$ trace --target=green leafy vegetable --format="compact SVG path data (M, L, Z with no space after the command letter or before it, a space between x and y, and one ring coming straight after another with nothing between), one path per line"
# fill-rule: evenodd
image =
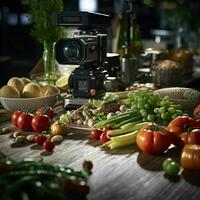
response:
M36 199L40 200L45 199L55 199L60 200L71 199L72 195L76 199L85 199L85 197L89 191L89 188L87 184L88 177L90 174L84 169L81 171L76 171L71 168L60 165L52 165L45 163L37 161L30 160L28 161L23 161L7 163L7 162L0 163L0 200L19 199Z
M52 43L58 40L63 34L63 29L60 27L54 25L52 21L52 16L53 12L60 11L64 10L63 9L63 4L62 0L22 0L23 3L29 5L28 10L31 15L31 20L33 24L33 27L31 33L42 45L45 40L48 43Z

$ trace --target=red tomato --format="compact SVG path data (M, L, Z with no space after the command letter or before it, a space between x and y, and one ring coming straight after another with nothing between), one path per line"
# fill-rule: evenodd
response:
M93 139L100 139L100 137L103 132L102 130L96 129L97 130L92 130L90 133L90 138Z
M18 118L21 113L21 111L16 111L12 113L11 118L12 124L16 126L17 128L17 120Z
M46 115L35 115L32 120L32 123L31 124L34 131L38 132L47 131L50 127L50 118Z
M189 144L185 145L182 151L181 156L181 165L184 169L191 170L200 170L200 145L194 145Z
M169 123L167 127L168 131L169 131L175 135L172 135L173 139L174 139L173 144L174 144L182 148L182 147L189 142L187 142L188 138L188 134L187 132L193 127L199 127L200 125L200 121L198 121L190 117L186 116L178 116L178 117L174 119Z
M43 144L43 149L45 149L47 151L52 151L53 150L55 146L54 142L52 142L48 140L46 140Z
M193 112L193 116L196 118L200 118L200 104L197 106L196 106Z
M91 89L90 92L91 97L92 96L96 96L96 90L95 89Z
M185 132L180 134L180 137L184 144L184 145L187 144L195 144L200 145L200 129L194 129L190 132Z
M148 153L162 153L166 150L167 150L169 146L171 143L171 133L165 128L164 127L153 124L147 124L149 125L145 125L137 134L136 141L137 145L143 152Z
M37 115L45 115L49 116L50 119L54 119L53 118L55 114L52 108L53 107L40 107L42 108L38 108L35 113Z
M91 171L93 167L93 163L91 161L87 160L86 159L83 163L83 169L85 169L87 171Z
M179 135L180 134L183 132L187 131L188 129L189 128L194 127L198 127L199 125L199 123L192 118L187 116L179 116L174 119L168 124L167 128L169 131Z
M107 125L108 126L103 127L102 131L105 133L107 133L108 130L113 130L113 128L111 126Z
M33 115L28 113L23 112L18 116L17 123L17 127L24 131L31 131L32 129L31 123L33 118Z
M47 137L43 135L38 135L36 136L35 137L35 142L40 145L44 145L43 144L47 139Z
M103 132L100 137L100 140L102 144L107 142L111 139L110 138L107 134L106 132Z

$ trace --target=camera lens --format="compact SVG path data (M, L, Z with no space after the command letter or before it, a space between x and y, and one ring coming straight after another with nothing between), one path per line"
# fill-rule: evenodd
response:
M65 57L69 60L73 60L78 59L76 58L80 56L80 45L77 43L73 41L67 43L63 49L63 50Z

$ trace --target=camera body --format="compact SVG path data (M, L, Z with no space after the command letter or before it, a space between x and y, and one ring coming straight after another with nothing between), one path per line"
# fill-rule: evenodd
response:
M55 47L55 57L59 64L66 64L79 65L72 73L69 79L69 85L71 92L74 97L92 98L100 96L101 94L105 92L104 81L107 74L106 70L105 70L107 50L107 34L105 34L105 29L109 23L109 16L104 14L84 12L64 12L60 13L54 13L54 22L57 26L74 27L78 28L80 30L71 38L63 38L56 42Z

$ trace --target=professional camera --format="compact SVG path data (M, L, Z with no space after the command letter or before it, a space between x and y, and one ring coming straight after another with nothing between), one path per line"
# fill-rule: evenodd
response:
M74 33L73 38L63 38L58 41L55 45L55 52L56 60L61 64L66 64L79 65L79 67L75 68L69 79L69 86L74 97L88 98L101 96L100 95L105 92L104 82L106 76L109 76L107 69L109 65L108 62L106 48L107 50L107 34L105 33L105 29L109 23L109 16L104 14L97 13L81 12L63 12L61 13L56 13L54 16L54 22L57 26L74 27L78 28L78 31Z

